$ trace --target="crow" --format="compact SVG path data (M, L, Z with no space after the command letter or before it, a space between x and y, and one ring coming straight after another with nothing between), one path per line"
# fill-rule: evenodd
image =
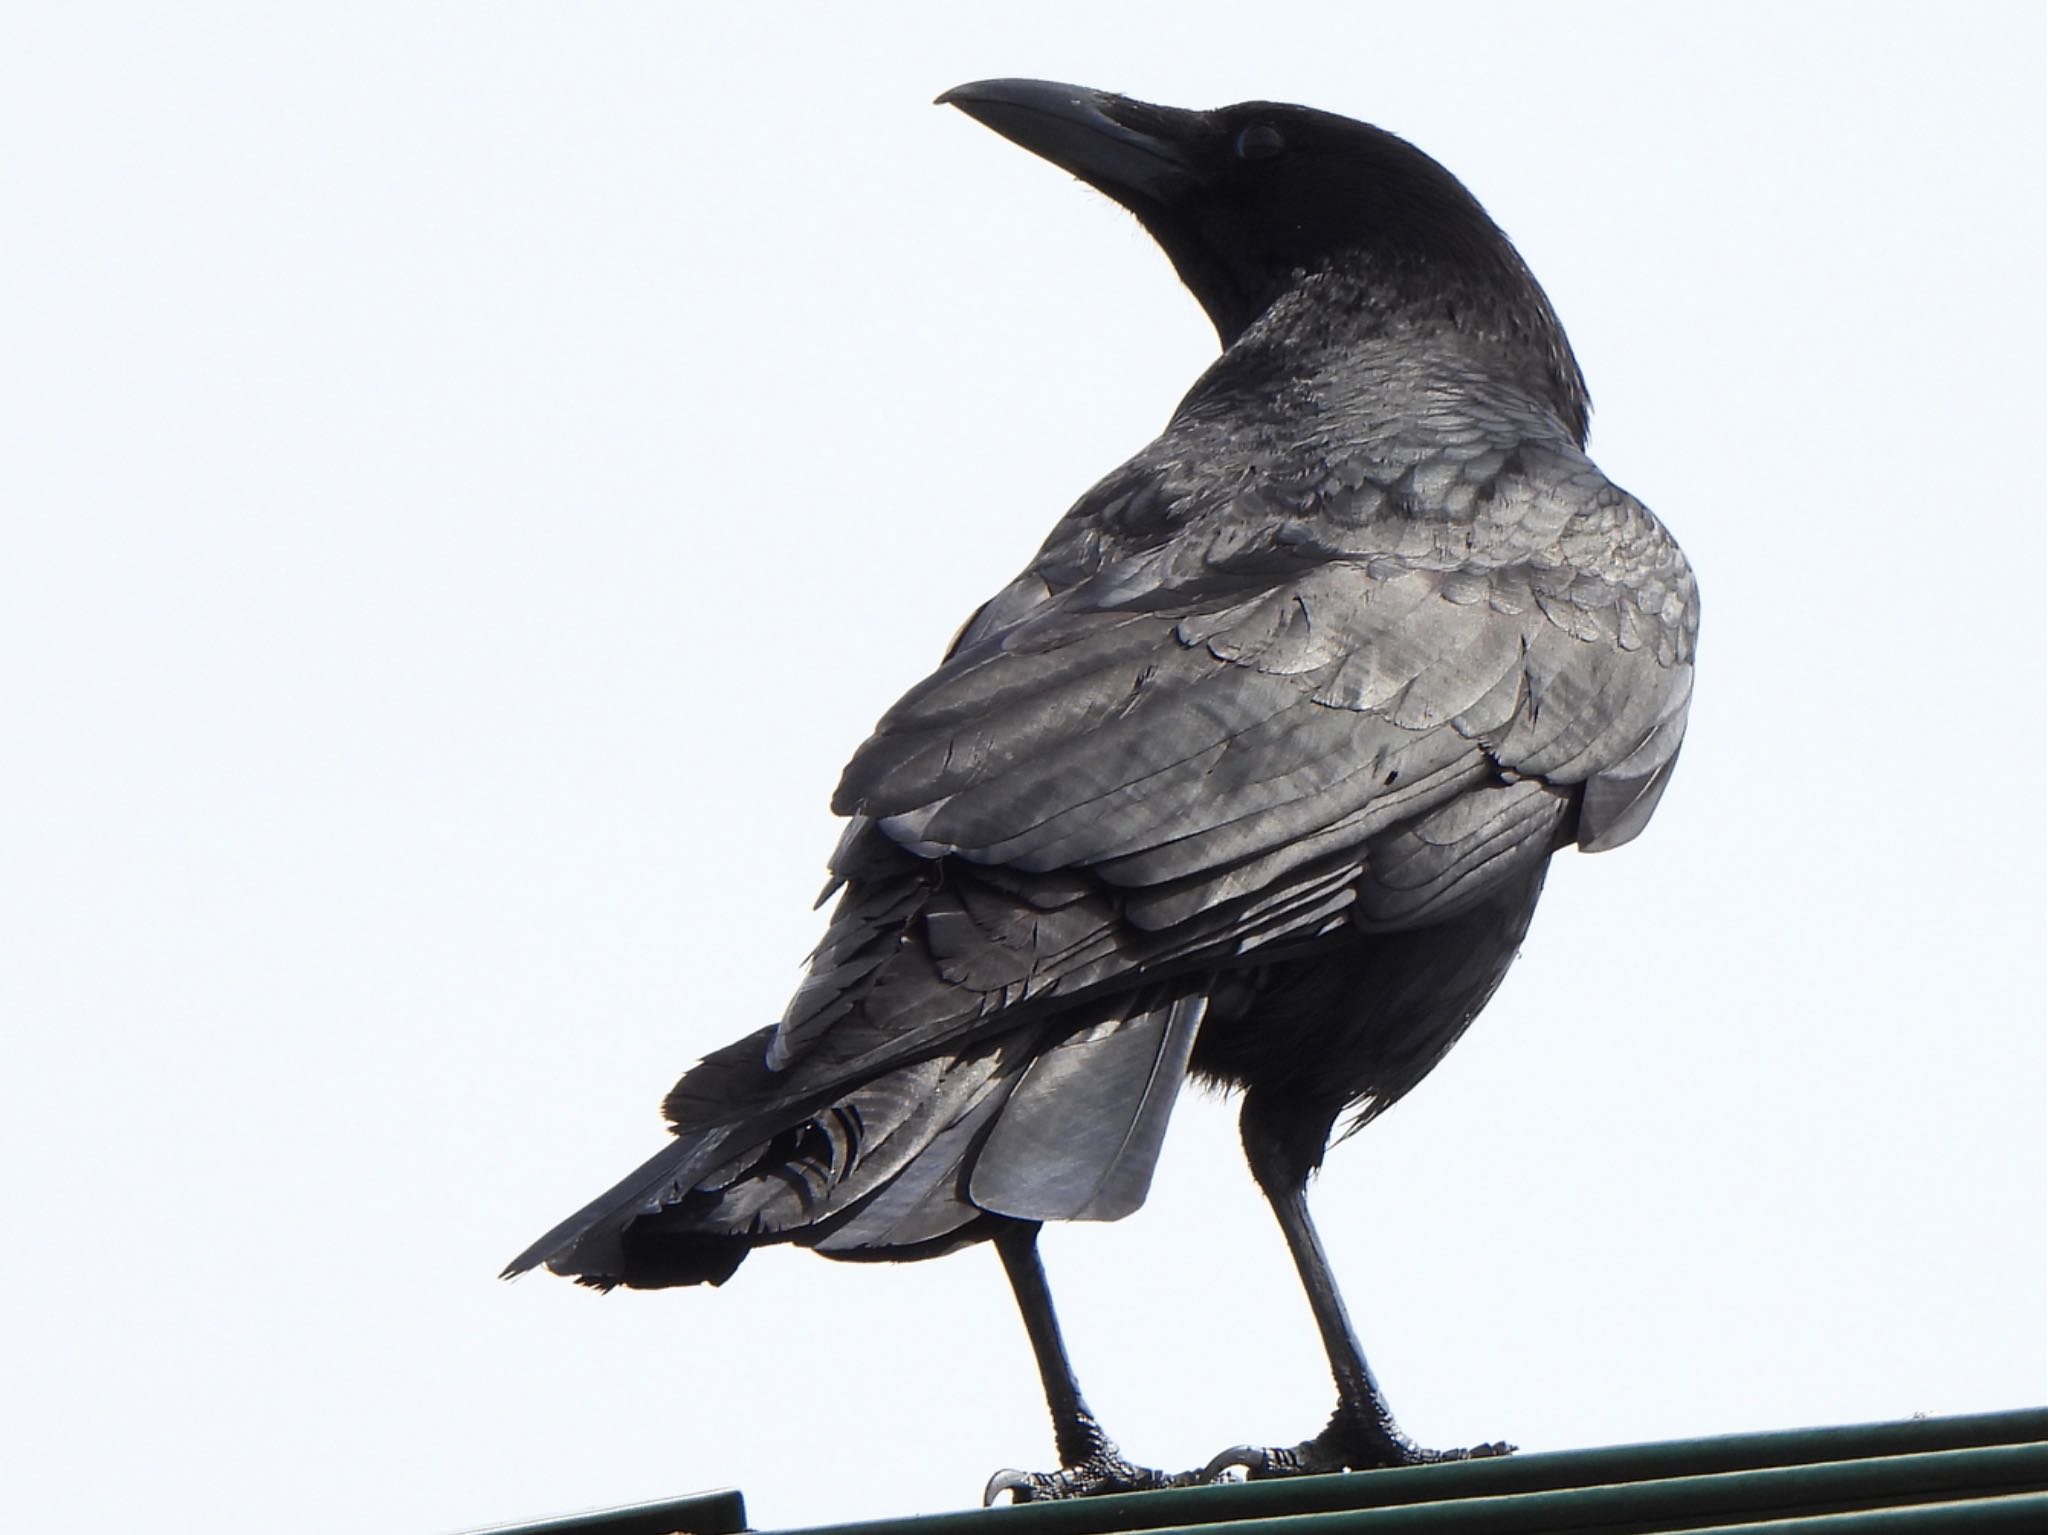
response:
M1005 78L960 86L938 98L1093 186L1137 216L1215 325L1222 348L1154 441L1080 497L1023 572L972 614L936 671L904 695L850 759L833 802L848 824L830 861L829 926L781 1020L705 1057L665 1099L674 1139L650 1161L543 1236L505 1271L546 1267L595 1287L721 1284L755 1246L789 1241L838 1259L920 1260L992 1239L1020 1306L1054 1421L1058 1471L997 1473L987 1493L1023 1501L1158 1486L1458 1459L1508 1448L1429 1450L1402 1434L1354 1334L1304 1198L1341 1118L1361 1127L1414 1088L1485 1006L1523 941L1553 853L1629 842L1659 803L1684 736L1699 611L1694 575L1664 526L1584 455L1590 397L1553 307L1503 233L1449 171L1391 132L1321 111L1264 101L1190 112L1062 84ZM1045 1220L1116 1220L1143 1203L1176 1095L1187 1077L1242 1092L1242 1145L1296 1263L1338 1387L1334 1416L1305 1443L1226 1449L1200 1470L1167 1474L1128 1462L1087 1407L1059 1332L1035 1240Z

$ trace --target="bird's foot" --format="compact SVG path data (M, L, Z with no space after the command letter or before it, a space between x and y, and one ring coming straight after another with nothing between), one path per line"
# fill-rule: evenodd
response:
M1401 1432L1391 1419L1365 1414L1350 1414L1341 1408L1319 1435L1292 1447L1235 1446L1214 1457L1199 1475L1203 1481L1219 1481L1233 1468L1252 1480L1396 1467L1506 1456L1515 1446L1499 1441L1466 1448L1434 1449L1420 1446Z
M1054 1472L1027 1472L1011 1469L999 1471L991 1478L984 1493L984 1505L995 1506L1006 1492L1013 1503L1031 1503L1199 1484L1208 1478L1201 1472L1169 1473L1136 1465L1123 1457L1114 1444L1106 1442L1083 1458Z

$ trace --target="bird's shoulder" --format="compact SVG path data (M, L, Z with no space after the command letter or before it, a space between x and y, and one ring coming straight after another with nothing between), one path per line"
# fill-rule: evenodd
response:
M1234 463L1209 447L1196 474L1186 444L1169 438L1103 481L1070 513L1030 567L972 618L945 663L891 709L845 770L835 808L872 817L906 847L1040 869L1118 859L1289 803L1312 814L1350 812L1447 767L1487 756L1510 772L1575 785L1629 761L1661 724L1672 754L1688 696L1698 597L1688 566L1660 522L1569 444L1489 441L1481 428L1460 437L1438 420L1427 452L1332 440L1283 458L1246 431L1233 434Z
M974 614L941 667L894 706L848 765L835 805L854 820L832 866L849 890L785 1026L787 1054L830 1032L848 1049L882 1048L845 1020L888 978L886 1049L961 1026L962 986L981 1000L968 1013L1103 981L1123 967L1320 931L1353 918L1389 926L1425 922L1575 831L1590 846L1626 840L1649 814L1682 734L1695 599L1683 558L1655 518L1569 446L1452 444L1393 463L1320 448L1320 473L1270 460L1227 476L1188 472L1183 448L1139 456L1084 496L1025 572Z

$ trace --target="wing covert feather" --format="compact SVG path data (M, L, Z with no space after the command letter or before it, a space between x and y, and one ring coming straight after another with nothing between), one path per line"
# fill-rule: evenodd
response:
M854 1070L1004 1026L1014 1008L1353 924L1378 929L1425 925L1454 915L1572 839L1595 850L1633 837L1655 806L1683 734L1698 604L1689 570L1659 523L1578 455L1523 446L1459 498L1468 520L1439 517L1385 485L1358 490L1355 517L1306 497L1302 520L1195 533L1156 517L1155 545L1118 545L1104 529L1057 532L1039 563L971 619L944 665L892 708L846 769L834 806L858 817L834 876L852 882L807 980L777 1032L770 1060L820 1073Z

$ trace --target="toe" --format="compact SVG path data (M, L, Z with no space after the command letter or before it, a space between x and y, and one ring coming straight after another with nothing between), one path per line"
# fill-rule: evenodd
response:
M1265 1448L1249 1445L1239 1445L1226 1449L1215 1456L1198 1472L1199 1480L1206 1484L1225 1479L1225 1473L1240 1469L1248 1479L1257 1479L1269 1473L1273 1459L1273 1452Z
M1498 1441L1465 1449L1436 1450L1419 1446L1388 1425L1375 1422L1361 1427L1340 1417L1315 1438L1290 1447L1235 1446L1216 1455L1196 1477L1205 1484L1217 1481L1233 1470L1241 1470L1249 1481L1356 1470L1374 1470L1508 1455L1515 1447Z
M1106 1452L1052 1473L1027 1472L1011 1469L1000 1470L990 1479L984 1493L984 1506L994 1506L1007 1494L1011 1503L1033 1503L1193 1485L1208 1479L1200 1472L1167 1473L1133 1464L1110 1448Z
M1011 1503L1042 1502L1060 1495L1055 1490L1056 1478L1043 1473L1033 1473L1007 1468L997 1472L989 1479L984 1492L983 1502L985 1507L994 1507L1007 1493Z

